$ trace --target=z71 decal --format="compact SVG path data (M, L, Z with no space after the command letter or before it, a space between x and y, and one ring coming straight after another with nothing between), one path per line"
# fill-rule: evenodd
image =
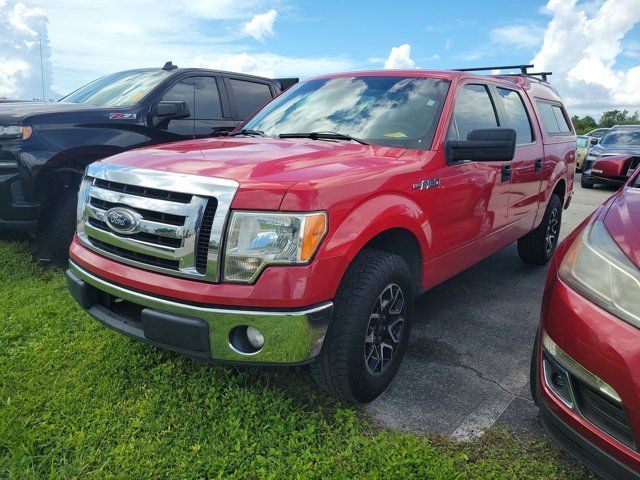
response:
M137 118L135 113L110 113L109 115L109 119L112 120L134 120Z

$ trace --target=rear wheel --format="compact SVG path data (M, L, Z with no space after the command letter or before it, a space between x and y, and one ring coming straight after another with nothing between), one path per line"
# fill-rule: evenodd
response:
M334 303L334 315L321 352L311 367L313 377L321 388L348 401L370 402L382 393L392 381L402 360L409 338L414 304L412 278L408 265L401 257L383 251L365 250L356 258L343 279Z
M553 194L549 201L542 221L538 227L525 236L518 240L518 253L523 263L531 265L544 265L550 260L554 253L558 242L560 231L562 215L562 202L560 198L557 194Z

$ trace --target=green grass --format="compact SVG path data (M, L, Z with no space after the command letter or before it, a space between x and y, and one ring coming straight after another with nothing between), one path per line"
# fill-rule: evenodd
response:
M110 331L85 315L68 296L61 270L41 268L32 261L25 244L0 241L0 478L14 479L201 478L306 478L535 479L582 479L588 474L549 444L522 442L498 430L476 444L461 444L442 439L430 439L378 429L357 407L338 403L317 391L303 369L240 369L203 365L147 346Z

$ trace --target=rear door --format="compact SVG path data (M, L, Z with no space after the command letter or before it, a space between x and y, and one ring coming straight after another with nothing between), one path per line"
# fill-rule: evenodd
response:
M194 129L196 138L206 137L217 131L231 131L236 126L237 122L233 120L224 87L221 76L203 76L193 77L195 81L194 90Z
M513 238L518 238L531 230L534 223L540 200L540 188L544 173L544 154L542 140L534 128L532 120L531 108L519 90L495 85L492 89L496 99L501 126L516 129L516 148L514 158L511 163L512 171L511 185L508 204L508 220Z
M276 92L274 86L269 82L262 82L257 79L249 79L241 77L229 76L225 78L225 82L231 105L231 109L234 119L240 122L244 120L271 100L275 96Z

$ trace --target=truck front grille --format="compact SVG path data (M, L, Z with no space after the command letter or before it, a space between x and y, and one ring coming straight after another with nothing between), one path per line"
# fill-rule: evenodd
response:
M125 167L99 162L89 167L81 188L79 199L78 238L86 247L118 262L171 275L200 280L217 281L219 276L218 265L223 230L231 202L238 186L236 182L220 179ZM133 230L124 233L106 220L111 209L125 210L134 220Z

